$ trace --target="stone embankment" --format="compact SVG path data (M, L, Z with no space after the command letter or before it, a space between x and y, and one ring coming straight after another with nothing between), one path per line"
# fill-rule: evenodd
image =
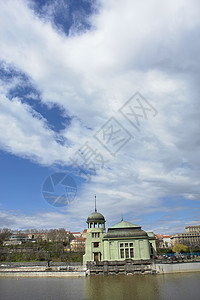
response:
M143 274L165 274L170 273L187 272L200 271L200 260L181 260L177 261L171 260L145 260L147 261L141 260L136 261L128 259L124 261L113 261L91 262L86 265L90 275L101 274L107 275L110 274L124 274L128 275Z
M176 273L180 273L191 272L200 271L200 261L196 261L192 262L193 261L189 261L175 262L175 261L172 263L155 263L153 266L153 268L157 274L161 274Z
M42 262L37 263L31 262L33 263L1 263L0 266L0 276L29 277L70 277L75 277L86 276L86 274L84 270L83 269L82 264L76 264L56 263L52 263L50 267L48 264L40 263Z
M189 272L200 271L200 260L181 260L177 261L161 260L146 260L136 261L129 259L123 261L111 261L95 262L91 262L87 264L87 270L83 268L82 264L78 263L77 264L55 263L51 263L50 267L48 263L7 263L0 263L0 276L29 277L80 277L90 275L96 275L100 274L104 275L121 274L129 275L142 274L163 274L172 273Z

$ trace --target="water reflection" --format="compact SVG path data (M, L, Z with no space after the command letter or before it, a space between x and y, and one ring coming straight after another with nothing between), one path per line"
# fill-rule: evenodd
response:
M26 299L31 300L53 300L55 299L64 300L134 300L186 300L190 299L195 300L200 300L200 272L193 273L160 275L141 275L127 276L123 275L107 276L102 276L98 275L89 277L75 278L19 278L19 281L14 278L0 278L0 299L18 299L22 300Z
M160 299L160 290L159 283L153 275L139 275L127 276L121 275L115 276L117 275L111 276L103 276L94 276L90 277L86 283L86 299L90 300L95 299L93 300L100 299L111 299L115 300L128 299L138 300L143 299L141 300L148 299Z

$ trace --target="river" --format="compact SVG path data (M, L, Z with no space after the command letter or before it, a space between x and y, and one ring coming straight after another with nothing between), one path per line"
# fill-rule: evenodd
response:
M173 300L200 300L200 272L196 272L194 273L168 274L164 275L141 275L127 276L123 275L107 276L100 275L88 277L72 278L17 278L0 278L0 299L5 300L13 299L18 300L48 300L55 299L62 300L66 299L75 300L83 299L88 300L130 300Z

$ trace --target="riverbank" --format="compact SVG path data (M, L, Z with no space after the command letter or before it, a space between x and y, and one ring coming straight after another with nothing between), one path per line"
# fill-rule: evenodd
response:
M59 263L51 262L51 266L48 267L48 263L46 262L13 262L11 263L1 263L0 266L0 277L81 277L86 276L86 274L83 268L82 264L78 263L73 264Z
M161 260L137 260L127 259L123 261L113 261L91 262L87 262L87 267L90 272L90 275L102 274L105 275L123 274L127 275L144 274L165 274L170 273L187 272L200 271L200 260L171 260L167 259Z
M84 277L90 275L116 275L120 274L124 275L149 274L160 274L181 273L196 272L200 272L200 261L193 261L171 262L166 261L164 264L158 261L154 262L150 261L133 262L133 260L131 264L129 261L122 264L120 266L118 262L106 262L102 262L94 265L88 270L83 269L83 265L74 266L70 265L66 266L61 265L59 266L53 266L49 267L45 266L30 265L26 266L18 265L8 265L0 264L0 277Z
M12 271L10 272L0 272L0 277L14 277L18 278L25 277L74 277L78 278L81 277L85 277L86 275L84 271L82 272L64 272L60 271L56 272L44 271L37 271L39 272L33 271L29 271L25 272L23 271Z
M166 264L155 263L153 267L157 275L158 274L162 274L179 273L196 272L200 272L200 263L199 261L197 262L181 262L175 263L177 262L171 263L164 263Z

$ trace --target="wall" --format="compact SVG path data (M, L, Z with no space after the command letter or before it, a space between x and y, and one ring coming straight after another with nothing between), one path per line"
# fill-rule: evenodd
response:
M154 264L153 269L155 269L157 274L158 273L164 274L171 273L188 272L200 271L200 262L183 262L185 263L180 263L162 264Z

